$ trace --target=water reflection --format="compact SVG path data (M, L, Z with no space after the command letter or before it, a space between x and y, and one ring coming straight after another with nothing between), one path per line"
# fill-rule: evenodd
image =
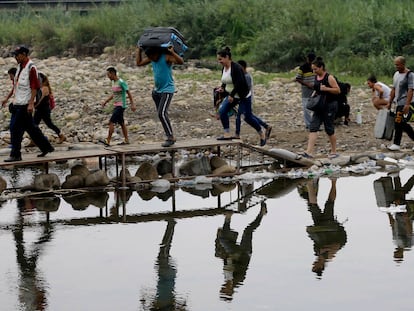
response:
M255 219L244 229L240 243L241 244L237 244L238 232L231 229L231 219L233 212L229 211L225 214L224 222L223 226L217 230L217 234L215 242L215 256L219 258L223 259L224 282L220 290L220 298L224 300L232 300L235 289L241 285L245 279L252 254L252 243L253 233L259 226L263 217L267 211L265 202L262 201L260 211Z
M336 186L337 178L330 178L330 190L323 210L318 206L317 197L319 182L319 178L315 178L307 181L306 186L306 190L301 194L308 200L308 209L311 213L314 224L306 227L306 230L309 236L314 242L314 252L317 257L312 266L312 271L319 277L321 277L328 262L332 261L338 252L346 243L347 239L347 235L343 226L336 220L334 213L334 207L337 191Z
M175 285L177 273L177 268L174 260L170 255L170 251L176 222L174 219L167 221L167 225L160 247L155 266L157 273L157 282L155 295L149 296L144 296L141 298L141 302L145 310L187 310L186 305L187 304L185 299L178 297L175 292Z
M17 207L18 211L16 223L12 229L16 247L16 256L19 269L19 304L23 310L46 310L47 306L47 285L42 276L42 273L38 271L37 264L38 260L44 249L46 243L51 240L53 232L53 227L50 223L46 222L42 224L39 238L31 246L27 246L27 243L24 238L25 219L25 215L30 216L35 206L34 201L29 198L17 199Z
M387 214L392 233L393 241L396 246L393 255L393 257L396 262L402 262L404 258L404 252L408 251L412 248L413 236L413 219L414 215L413 210L411 207L414 202L406 199L406 195L410 192L414 185L414 175L411 176L403 186L398 172L390 175L382 177L374 181L374 188L378 207L382 208Z

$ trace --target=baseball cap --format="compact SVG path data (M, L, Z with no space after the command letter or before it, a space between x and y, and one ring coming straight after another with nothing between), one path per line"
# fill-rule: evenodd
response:
M14 55L17 55L23 53L27 54L29 53L29 49L26 46L22 45L17 47L16 47L14 51L13 52Z

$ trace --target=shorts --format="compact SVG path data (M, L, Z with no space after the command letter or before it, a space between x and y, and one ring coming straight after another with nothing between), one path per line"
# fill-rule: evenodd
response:
M336 100L331 102L327 103L325 109L319 112L320 111L316 112L313 113L311 122L309 127L309 131L311 132L315 132L319 131L321 125L323 122L325 131L329 137L335 133L334 123L335 119L335 117L338 109L338 105Z
M125 108L124 108L121 106L115 106L112 115L110 119L110 123L111 122L115 124L123 125L124 123L124 114Z

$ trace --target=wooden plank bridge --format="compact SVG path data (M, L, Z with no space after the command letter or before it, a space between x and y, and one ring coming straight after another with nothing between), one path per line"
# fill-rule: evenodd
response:
M156 143L146 144L133 143L129 145L113 145L106 147L101 144L94 144L90 143L86 144L71 145L67 143L55 147L55 151L46 155L45 157L36 157L40 151L36 148L22 148L22 161L10 162L3 162L9 156L9 149L3 149L0 153L0 168L15 166L26 166L43 165L46 173L51 162L61 163L65 161L77 159L98 158L99 166L102 169L106 169L106 162L107 158L116 158L116 164L121 163L121 170L127 167L127 157L131 156L156 154L168 152L170 154L173 167L172 172L175 172L174 166L177 159L177 154L185 150L189 150L204 151L209 150L221 157L222 148L232 149L227 154L231 153L233 157L231 160L236 168L236 173L239 173L242 166L242 149L245 148L251 152L259 154L263 157L265 156L270 159L281 161L285 164L289 162L297 166L311 166L314 162L302 158L294 159L287 157L282 153L275 153L260 147L251 145L244 143L240 140L235 140L219 141L215 139L191 139L193 140L178 141L171 147L162 147L160 142ZM125 175L123 173L122 187L126 187ZM120 171L117 166L117 178Z

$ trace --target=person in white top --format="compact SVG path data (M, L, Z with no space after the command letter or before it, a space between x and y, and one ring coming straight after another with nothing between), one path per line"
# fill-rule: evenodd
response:
M388 105L390 97L391 92L391 88L389 87L385 84L376 80L378 79L373 75L371 75L367 80L367 84L372 90L372 102L375 108L378 110L385 108Z

